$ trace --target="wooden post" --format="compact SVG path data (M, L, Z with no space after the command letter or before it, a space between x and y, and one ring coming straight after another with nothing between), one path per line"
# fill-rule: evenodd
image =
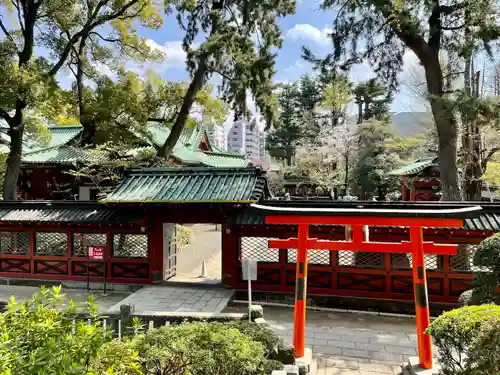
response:
M296 279L295 309L294 316L294 344L296 355L296 357L304 357L305 339L306 304L307 278L307 252L308 232L309 226L306 224L300 224L298 227L298 239Z
M424 332L430 326L430 319L428 298L426 276L423 241L423 231L422 227L410 227L410 237L412 245L412 256L413 264L412 266L415 298L416 322L418 343L419 364L422 369L428 369L432 368L432 352L431 337Z

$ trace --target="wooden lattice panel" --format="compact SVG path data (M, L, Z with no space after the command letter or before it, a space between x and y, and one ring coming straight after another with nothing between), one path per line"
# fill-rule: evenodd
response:
M385 262L384 253L374 253L342 250L338 252L337 265L340 267L370 268L385 268Z
M260 237L240 237L240 248L239 259L251 259L255 260L259 262L272 263L279 263L279 249L270 249L268 246L268 241L276 238Z
M0 254L23 255L28 255L29 249L29 232L16 232L2 231L0 234Z
M400 253L398 254L391 254L391 259L392 265L391 265L393 269L412 269L412 254L404 254ZM434 254L424 254L424 259L426 270L430 271L435 270L442 270L442 256Z
M148 236L144 234L113 234L113 257L118 258L147 258L148 254Z
M35 251L35 255L52 256L63 256L67 255L68 251L68 237L66 233L52 232L36 232Z
M477 250L477 245L463 245L458 247L457 251L457 255L450 256L450 267L453 272L471 272L480 271L482 267L475 266L473 262L474 256Z
M88 246L106 246L106 233L73 233L73 255L79 257L88 257Z
M331 252L328 250L307 250L308 264L321 265L329 265L330 263ZM296 263L297 255L297 249L287 249L287 263L293 264Z

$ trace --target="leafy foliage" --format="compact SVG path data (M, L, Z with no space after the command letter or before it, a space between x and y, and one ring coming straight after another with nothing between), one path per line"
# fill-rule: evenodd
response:
M137 338L136 345L143 366L144 374L187 374L198 375L209 374L232 375L248 375L256 373L263 365L265 361L263 345L251 340L236 329L219 324L197 323L187 323L174 326L165 326L148 332L144 335Z
M496 318L485 322L482 327L479 335L470 349L470 355L466 361L467 374L470 375L496 374L500 373L500 319Z
M304 143L304 139L308 130L301 124L300 117L301 113L298 105L299 101L300 91L297 84L287 84L279 87L276 94L279 107L279 126L275 129L269 132L266 137L266 148L271 156L279 160L285 160L288 166L294 164L297 148Z
M363 123L359 125L356 136L358 141L358 153L356 163L353 170L353 179L360 191L361 197L365 199L376 195L383 200L387 194L397 186L394 177L388 176L388 172L396 168L400 162L399 158L388 146L392 140L393 136L386 122L372 120Z
M169 136L158 155L167 159L181 134L197 93L214 74L219 75L222 79L219 89L222 99L230 105L235 114L235 118L250 116L246 103L247 93L252 96L258 109L268 128L277 122L276 104L274 96L272 79L275 65L275 48L280 48L282 44L281 32L276 19L295 12L295 0L244 0L197 2L190 0L181 0L176 3L177 18L185 33L183 40L183 47L187 54L187 67L192 76L188 89ZM200 35L207 39L198 47L195 42Z
M64 297L60 292L60 287L55 287L49 290L42 287L40 291L34 295L32 299L22 303L18 303L12 298L6 312L0 315L0 330L2 334L0 338L0 373L21 375L36 374L88 374L90 360L95 357L102 344L110 339L109 334L103 334L103 328L101 322L98 318L97 307L91 297L84 311L78 311L76 306L72 301L64 308ZM90 321L84 320L73 323L73 319L81 312L89 313Z
M487 324L500 318L500 306L492 305L482 305L478 306L468 306L446 312L433 321L427 331L432 337L439 352L439 362L441 366L441 371L445 375L469 374L470 368L474 360L472 353L477 350L475 344L483 329ZM471 358L470 363L465 358ZM483 346L483 350L487 349Z
M473 261L474 265L480 269L474 273L473 290L466 292L461 297L461 303L466 304L475 305L485 303L500 302L500 293L497 292L497 289L500 285L500 234L495 234L482 241L477 247Z

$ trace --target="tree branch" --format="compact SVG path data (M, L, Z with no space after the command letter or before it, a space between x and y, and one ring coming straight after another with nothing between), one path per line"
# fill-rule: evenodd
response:
M489 150L488 154L484 157L481 163L481 167L483 171L483 174L485 170L486 170L488 162L490 161L496 152L500 151L500 147L496 147Z
M0 28L8 39L17 47L17 45L14 39L7 29L3 23L1 16L0 19Z

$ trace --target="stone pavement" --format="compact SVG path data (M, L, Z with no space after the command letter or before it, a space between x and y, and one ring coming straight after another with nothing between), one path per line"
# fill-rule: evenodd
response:
M318 364L317 375L395 375L401 373L401 366L406 364L409 356L417 355L417 345L414 318L389 317L376 315L366 315L351 313L333 313L307 310L306 345L311 348ZM264 306L264 317L274 331L281 335L287 343L292 343L293 321L293 308L270 307Z
M219 288L210 288L204 287L200 288L184 286L145 286L121 301L117 303L108 310L110 312L119 312L121 304L133 304L136 312L204 312L220 313L227 305L235 291Z

